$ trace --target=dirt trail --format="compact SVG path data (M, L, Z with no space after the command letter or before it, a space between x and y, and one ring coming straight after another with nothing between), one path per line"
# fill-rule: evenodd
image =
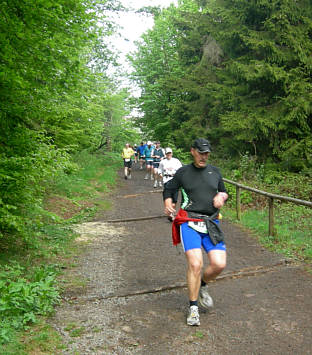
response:
M215 308L209 312L201 311L201 327L190 327L185 324L185 313L188 300L185 285L185 262L181 247L173 247L171 243L171 224L166 218L120 223L105 223L109 220L161 215L163 210L161 196L153 189L151 181L145 181L143 171L134 170L133 180L120 180L120 187L113 199L114 208L100 217L96 221L78 226L81 242L88 241L86 251L81 257L75 273L86 281L86 285L68 292L52 321L54 327L63 335L67 348L62 354L207 354L211 355L274 354L312 354L312 276L304 271L304 266L286 262L281 255L274 254L261 247L254 238L238 227L223 220L222 227L226 236L228 252L228 266L220 278L209 287L215 302Z

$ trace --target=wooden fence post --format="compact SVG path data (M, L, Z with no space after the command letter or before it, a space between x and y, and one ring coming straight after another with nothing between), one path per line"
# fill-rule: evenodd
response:
M237 216L237 220L241 220L241 213L240 196L240 187L238 186L236 186L236 208Z
M274 226L274 200L271 196L269 199L269 236L273 236L275 235Z

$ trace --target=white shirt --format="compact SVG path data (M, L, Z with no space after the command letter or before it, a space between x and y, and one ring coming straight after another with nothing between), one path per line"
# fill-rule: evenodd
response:
M182 167L182 163L176 158L171 157L173 158L169 159L166 158L161 161L158 170L158 174L162 175L164 184L171 180L174 175L179 168Z

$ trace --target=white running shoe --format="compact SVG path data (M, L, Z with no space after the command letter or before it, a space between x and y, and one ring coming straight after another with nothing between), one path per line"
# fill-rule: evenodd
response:
M160 181L158 184L159 187L162 187L162 183Z
M148 175L147 173L144 179L147 180L148 180Z
M150 178L152 180L154 180L154 178L152 174Z
M208 287L206 284L205 286L201 286L200 289L199 293L199 297L198 301L200 305L204 308L208 309L212 308L214 304L213 301L212 297L209 295L208 291Z
M200 325L200 320L199 315L198 306L192 305L194 306L190 306L188 311L187 318L187 325L193 326L197 326Z
M158 185L156 180L154 183L154 188L157 188Z

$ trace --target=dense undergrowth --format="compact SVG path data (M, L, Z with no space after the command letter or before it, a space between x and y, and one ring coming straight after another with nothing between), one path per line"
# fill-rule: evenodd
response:
M1 239L0 276L0 354L27 354L33 351L55 354L62 345L56 333L45 323L44 318L52 313L55 306L59 303L63 287L67 285L62 280L62 271L67 268L69 264L73 265L72 258L77 252L74 242L75 235L71 227L75 223L92 218L97 210L110 208L105 196L116 183L116 175L121 163L119 156L113 154L105 155L92 155L87 152L82 152L74 158L74 163L71 170L59 176L45 187L47 193L42 205L23 211L29 220L28 231L22 238L12 235Z

